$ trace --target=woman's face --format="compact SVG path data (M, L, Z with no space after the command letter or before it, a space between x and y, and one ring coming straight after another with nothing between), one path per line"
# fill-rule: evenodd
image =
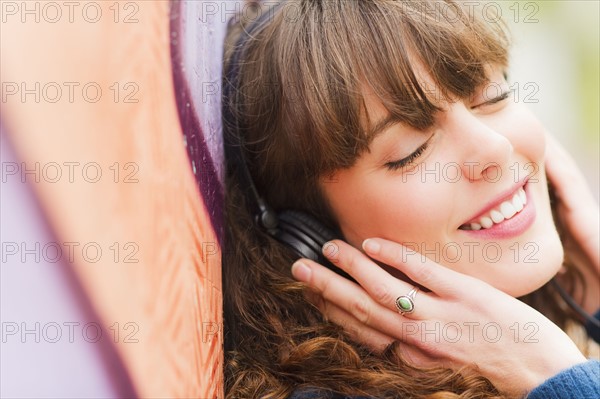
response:
M320 181L321 188L333 211L346 240L359 249L363 240L370 237L380 237L401 243L421 254L406 254L407 258L425 256L447 267L478 278L514 296L527 294L547 282L560 268L563 258L562 246L553 223L544 169L545 132L539 121L523 106L511 97L503 98L502 94L510 91L501 69L490 69L489 81L468 100L452 102L434 101L443 109L436 116L436 122L430 130L424 132L400 123L392 125L378 134L352 168L340 170ZM371 121L381 121L389 113L372 93L366 92L366 103ZM416 76L429 87L434 87L432 80L421 69ZM411 161L394 169L393 163L403 159Z

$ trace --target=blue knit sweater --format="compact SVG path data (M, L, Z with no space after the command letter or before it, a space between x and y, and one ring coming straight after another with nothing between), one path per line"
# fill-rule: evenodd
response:
M547 380L528 394L526 399L600 399L600 361L594 360L589 360L588 362L580 364L566 370ZM349 397L333 393L316 390L303 390L294 392L288 399L369 399L364 397Z
M529 399L600 399L600 361L594 360L589 361L575 366L566 370L547 380L542 384L533 390L527 397Z

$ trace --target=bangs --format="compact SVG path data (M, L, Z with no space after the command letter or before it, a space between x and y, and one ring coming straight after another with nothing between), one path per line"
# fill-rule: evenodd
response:
M355 40L354 45L359 51L349 53L346 61L352 64L371 88L395 121L400 121L418 129L425 129L433 124L434 115L441 101L450 101L452 97L462 99L471 96L478 87L487 81L486 66L493 65L508 66L508 39L502 25L481 23L472 14L475 10L463 10L457 3L440 1L390 2L357 2L365 9L358 11L360 16L357 34L349 36ZM415 72L417 68L429 75L433 81L434 87L419 78ZM367 114L367 130L371 130L372 124Z
M365 84L383 105L393 120L422 130L432 125L440 100L465 99L489 79L485 74L489 65L507 66L509 44L505 26L496 18L487 9L484 21L481 9L452 1L404 1L386 0L358 1L336 0L287 0L274 14L271 21L250 40L243 66L244 72L239 90L245 100L238 106L251 164L257 168L257 182L266 189L287 178L301 181L353 165L358 157L369 147L375 122L371 120L365 102ZM427 74L436 87L430 87L418 79L417 69ZM269 140L269 146L260 145L261 140ZM266 170L275 167L279 170Z

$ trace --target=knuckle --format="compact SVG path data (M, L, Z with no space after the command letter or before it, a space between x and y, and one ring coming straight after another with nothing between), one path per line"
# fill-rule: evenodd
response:
M357 256L353 254L347 260L347 271L352 274L352 272L353 272L359 268L359 260Z
M330 279L322 279L319 284L319 289L321 294L326 295L330 290L330 285L332 284L332 280Z
M394 302L395 299L388 286L384 284L379 284L374 287L373 292L373 298L378 302L384 305L388 305Z
M359 322L366 325L370 322L372 314L372 310L368 300L363 297L359 297L352 302L350 312Z
M406 258L406 254L403 248L395 247L392 250L391 259L394 264L400 264L405 262Z
M327 293L329 290L331 282L331 279L324 278L320 278L313 272L310 280L308 283L312 290L319 294L323 295Z
M416 268L414 273L415 279L415 280L423 285L427 286L428 284L432 279L432 273L431 268L430 268L425 264L421 264Z

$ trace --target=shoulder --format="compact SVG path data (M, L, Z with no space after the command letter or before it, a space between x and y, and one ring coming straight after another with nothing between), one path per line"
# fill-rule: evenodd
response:
M551 378L547 380L542 384L534 389L527 397L527 399L587 399L585 398L595 399L600 398L600 361L594 360L591 360L577 365L563 371Z

